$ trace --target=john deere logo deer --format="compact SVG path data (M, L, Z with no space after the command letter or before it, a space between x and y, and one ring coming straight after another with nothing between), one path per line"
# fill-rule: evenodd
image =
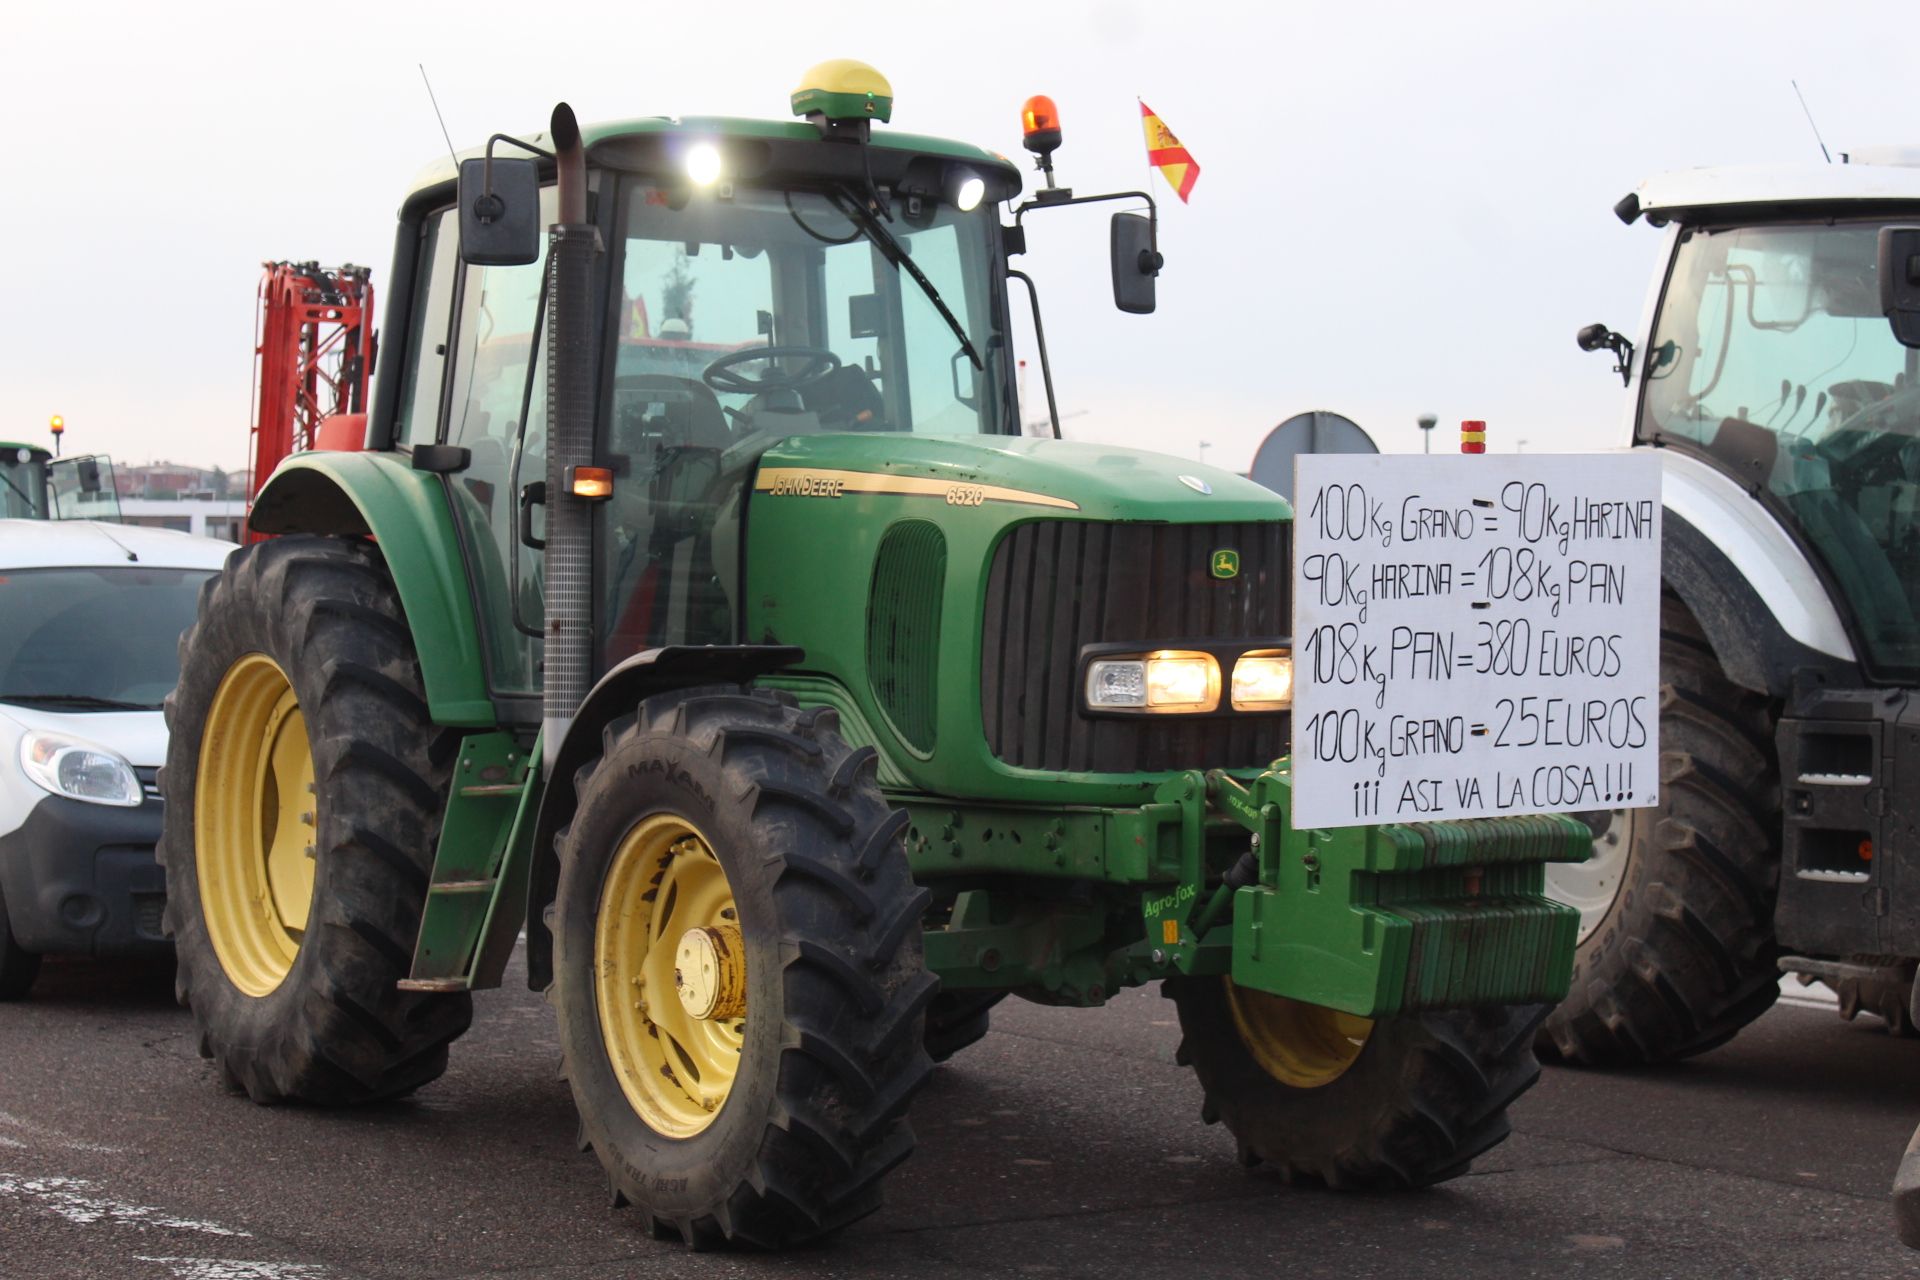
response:
M1240 568L1240 558L1237 551L1230 549L1219 549L1212 553L1211 567L1212 575L1218 579L1231 579L1238 575Z

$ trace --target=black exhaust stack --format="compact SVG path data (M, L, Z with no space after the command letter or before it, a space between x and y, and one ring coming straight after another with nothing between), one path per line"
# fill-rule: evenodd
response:
M558 223L550 229L547 335L548 455L544 583L544 757L552 768L568 726L589 689L592 640L590 503L572 494L570 480L574 467L591 465L596 353L593 338L593 274L600 243L598 229L587 221L587 192L582 139L574 112L563 102L553 110L550 130L557 158Z

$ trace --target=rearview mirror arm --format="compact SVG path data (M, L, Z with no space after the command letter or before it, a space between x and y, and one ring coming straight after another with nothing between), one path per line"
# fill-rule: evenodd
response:
M495 133L488 138L484 155L482 200L494 200L491 182L493 153L495 143L503 142L549 161L553 161L555 157L553 152L540 148L515 137L501 133ZM495 213L487 218L488 221L499 214Z
M1019 228L1026 213L1032 210L1125 199L1137 199L1145 202L1149 212L1151 251L1158 255L1157 234L1157 205L1152 196L1146 192L1137 190L1085 196L1071 196L1063 198L1038 198L1024 202L1014 209L1015 227Z

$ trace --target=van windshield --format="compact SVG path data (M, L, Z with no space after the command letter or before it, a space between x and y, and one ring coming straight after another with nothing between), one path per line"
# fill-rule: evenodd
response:
M178 639L195 618L199 588L212 574L208 570L130 567L0 570L0 701L65 711L157 710L178 679Z

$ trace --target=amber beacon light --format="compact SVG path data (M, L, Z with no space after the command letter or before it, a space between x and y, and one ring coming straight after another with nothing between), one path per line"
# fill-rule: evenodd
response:
M1052 99L1045 95L1034 95L1026 100L1022 109L1023 142L1026 148L1038 155L1047 156L1059 147L1062 140L1059 113Z

